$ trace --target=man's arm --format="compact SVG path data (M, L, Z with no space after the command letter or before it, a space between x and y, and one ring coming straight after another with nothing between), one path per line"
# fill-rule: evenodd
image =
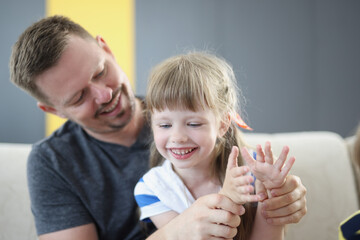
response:
M41 235L39 236L39 240L98 240L97 232L95 226L92 222L91 224L88 224L76 227L63 230L50 233Z

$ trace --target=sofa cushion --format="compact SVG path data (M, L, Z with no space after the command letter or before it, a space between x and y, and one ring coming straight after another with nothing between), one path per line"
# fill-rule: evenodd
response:
M328 132L299 132L295 133L269 134L257 134L251 133L244 135L247 142L252 145L259 144L264 145L265 141L271 141L274 155L279 155L283 146L287 144L290 148L289 156L295 156L296 160L290 173L300 177L307 190L306 198L308 211L304 218L297 224L292 224L287 227L286 239L296 240L309 239L337 239L338 233L338 226L342 221L358 209L356 191L354 177L345 142L342 137L334 133Z

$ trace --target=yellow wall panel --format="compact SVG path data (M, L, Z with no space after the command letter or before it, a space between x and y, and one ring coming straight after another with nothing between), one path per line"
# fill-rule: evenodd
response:
M101 35L110 47L118 62L130 80L134 88L134 84L135 76L135 22L134 18L135 10L135 0L50 0L46 0L46 12L47 16L57 15L57 14L66 16L83 26L94 36ZM46 119L46 134L49 135L65 121L53 115L47 114Z

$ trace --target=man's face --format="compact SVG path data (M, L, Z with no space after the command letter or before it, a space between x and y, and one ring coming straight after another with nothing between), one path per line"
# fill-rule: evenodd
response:
M87 40L71 35L67 46L57 64L38 76L36 84L40 89L48 98L52 106L39 103L39 107L45 111L67 118L81 125L84 129L90 133L98 134L115 132L127 125L131 119L135 106L135 98L130 86L129 80L117 63L107 44L98 36L97 41Z

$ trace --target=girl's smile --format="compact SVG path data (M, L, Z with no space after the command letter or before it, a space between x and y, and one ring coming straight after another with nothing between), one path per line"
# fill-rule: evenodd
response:
M170 153L172 154L174 158L179 159L187 159L191 157L195 152L198 148L169 148Z

